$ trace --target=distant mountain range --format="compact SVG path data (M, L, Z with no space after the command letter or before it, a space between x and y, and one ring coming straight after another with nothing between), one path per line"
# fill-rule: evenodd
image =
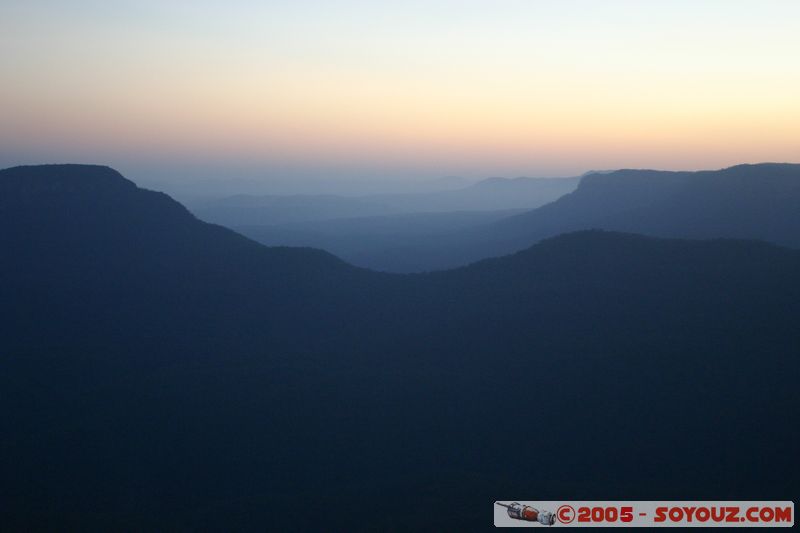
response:
M532 234L537 237L593 227L671 237L705 238L724 237L759 239L796 248L800 242L800 164L759 164L737 166L717 171L683 172L665 172L641 170L623 170L584 177L576 191L540 209L500 222L494 230L497 234L508 231L524 238Z
M168 196L140 189L108 167L42 166L0 170L0 388L4 396L0 408L0 514L5 529L144 530L473 530L488 527L489 503L504 495L573 499L797 499L800 379L800 252L761 242L731 240L683 241L587 230L547 239L514 255L482 261L456 270L419 275L389 275L355 268L324 252L309 249L267 248L221 227L201 222ZM767 167L772 177L758 178L757 168L739 167L718 173L681 176L626 171L584 179L579 190L545 209L492 223L492 229L542 223L537 239L566 221L564 213L581 205L599 207L583 224L602 219L599 204L609 206L608 215L659 206L654 212L675 217L675 228L687 227L685 205L722 219L746 197L754 215L787 208L795 167ZM686 198L690 191L711 199L730 178L736 193L714 205ZM756 217L760 235L785 235ZM638 187L646 176L661 194Z
M449 190L421 193L371 195L358 197L327 195L262 196L241 195L198 203L192 207L193 212L203 220L232 227L247 225L267 225L349 218L413 213L531 209L545 204L575 189L580 178L491 178L467 187Z
M583 177L577 189L544 206L513 216L498 216L481 224L470 224L460 228L452 226L448 233L434 230L409 234L401 231L391 239L364 238L363 231L339 231L334 237L319 224L314 228L307 224L303 232L295 225L276 227L243 227L235 229L265 244L295 245L300 244L325 249L359 266L394 272L413 272L452 268L485 258L508 254L527 247L544 238L571 231L598 229L639 233L653 236L703 239L718 237L756 239L793 247L800 245L800 165L783 164L738 165L719 171L685 172L668 172L647 170L625 170L589 174ZM367 230L375 222L366 220L349 222L350 229L361 225Z
M326 250L354 265L381 271L400 272L411 272L420 271L420 260L432 261L431 253L435 253L437 242L446 242L452 238L460 238L464 232L479 230L491 223L527 211L518 210L413 213L290 223L274 225L234 226L234 230L267 246L292 246L311 247Z

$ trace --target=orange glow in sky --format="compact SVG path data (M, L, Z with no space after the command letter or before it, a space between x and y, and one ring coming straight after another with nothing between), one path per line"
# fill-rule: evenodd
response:
M323 168L327 165L412 166L421 174L452 173L483 175L568 175L590 169L627 167L712 168L743 162L800 161L800 2L792 1L526 1L288 2L69 2L32 1L1 8L4 30L0 35L0 65L5 73L1 87L0 156L5 164L96 157L99 161L142 158L242 160Z

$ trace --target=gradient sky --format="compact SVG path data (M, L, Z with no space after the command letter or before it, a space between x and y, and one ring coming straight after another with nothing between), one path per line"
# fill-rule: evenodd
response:
M198 168L213 168L215 176L235 167L249 176L417 178L450 175L572 175L592 168L651 167L679 169L716 168L741 162L800 161L800 7L797 0L641 1L514 0L292 1L139 0L135 1L0 0L0 164L65 161L105 163L140 173L146 168L190 178L206 178Z

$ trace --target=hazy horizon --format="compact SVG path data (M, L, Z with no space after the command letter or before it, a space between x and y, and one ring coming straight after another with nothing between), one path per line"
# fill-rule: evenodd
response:
M460 189L471 186L485 180L527 178L566 179L579 177L589 173L622 170L652 170L681 172L714 171L734 166L779 163L798 164L794 161L742 161L720 167L694 168L629 167L588 169L571 175L547 175L530 173L526 175L414 175L376 171L372 173L324 172L309 174L290 168L278 169L258 166L248 167L235 163L218 163L208 166L169 163L157 164L144 164L132 162L117 164L112 161L81 161L6 159L0 157L0 169L19 166L61 164L94 165L107 166L116 170L139 186L167 193L182 201L191 201L237 195L329 195L355 197L388 194L422 193Z
M800 386L800 0L405 0L397 3L356 0L27 0L0 3L0 249L0 323L1 517L4 531L482 531L504 525L619 527L793 526L800 479Z
M655 168L670 170L713 169L745 162L794 161L800 148L800 71L793 67L800 52L800 35L793 26L800 13L797 2L674 2L658 5L629 2L406 2L402 7L353 2L232 2L223 7L211 2L71 2L40 1L2 7L6 29L0 37L0 65L10 73L0 90L5 109L0 128L0 165L67 162L108 164L147 184L188 184L221 179L283 182L286 186L343 181L386 183L461 176L471 181L491 176L575 176L592 169Z

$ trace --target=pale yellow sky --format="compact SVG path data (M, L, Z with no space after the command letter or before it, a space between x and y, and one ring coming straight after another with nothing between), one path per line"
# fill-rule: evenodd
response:
M587 169L628 167L713 168L741 162L800 161L800 3L792 0L663 2L540 0L361 2L226 2L64 2L34 1L1 6L0 63L4 73L1 89L0 158L4 163L92 159L102 162L145 160L239 160L268 168L287 165L318 174L327 167L402 168L418 174L529 175L573 174Z

